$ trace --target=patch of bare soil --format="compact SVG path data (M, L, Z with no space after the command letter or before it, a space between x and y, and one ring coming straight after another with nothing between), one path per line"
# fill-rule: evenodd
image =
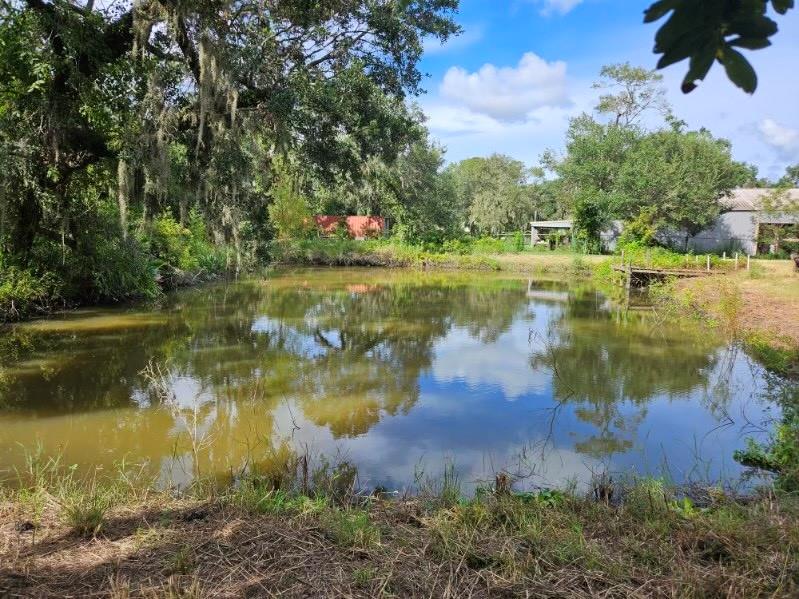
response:
M794 347L799 347L799 298L772 295L762 289L742 287L742 296L743 304L740 318L742 326L747 330L766 333L781 340L785 343L792 343ZM795 284L799 287L799 276Z
M778 263L762 268L763 272L754 278L742 272L728 277L714 277L681 281L680 288L694 297L697 304L718 318L734 318L737 329L745 333L758 333L767 337L772 343L785 349L799 348L799 274L793 272L792 265ZM730 312L729 293L736 293L741 303L734 308L734 316Z

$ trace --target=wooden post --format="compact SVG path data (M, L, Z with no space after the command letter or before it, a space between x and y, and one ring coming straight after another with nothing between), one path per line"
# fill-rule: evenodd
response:
M709 271L711 270L711 262L710 257L708 254L706 257L706 270Z
M699 259L698 255L695 255L695 263L698 268L699 265Z
M751 262L751 255L748 254L747 257L747 270L750 270Z
M631 289L632 267L631 261L627 266L626 280L625 285L625 289L627 302L629 305L629 300Z
M736 271L739 267L739 254L737 251L735 254L735 269Z
M727 257L726 255L726 251L724 251L723 254L722 259L726 261Z

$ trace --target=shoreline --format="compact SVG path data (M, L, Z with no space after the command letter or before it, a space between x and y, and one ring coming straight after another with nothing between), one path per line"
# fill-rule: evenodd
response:
M550 488L531 493L513 493L508 478L499 473L495 484L469 500L461 496L456 482L441 481L434 492L388 500L378 493L363 497L331 478L329 488L309 491L268 477L246 478L227 488L198 485L191 494L177 495L128 486L105 486L96 480L36 483L0 498L0 593L10 596L207 597L270 596L530 596L641 595L688 596L790 597L797 591L799 528L791 524L799 515L797 498L766 492L739 499L716 487L703 488L700 500L691 499L655 479L642 479L625 486L599 478L589 494Z
M721 327L732 337L741 340L769 368L781 374L799 376L799 277L789 260L756 260L751 271L728 271L724 277L702 277L680 280L664 285L656 294L661 306L669 305L668 311L676 316L699 319L713 327ZM325 246L311 245L309 253L293 252L267 265L262 269L317 267L344 268L405 268L434 271L492 272L534 276L566 276L584 280L593 279L599 286L609 290L619 287L607 267L615 258L611 256L562 253L533 253L475 254L435 253L387 245L368 246L364 249L351 250L362 247L352 242L344 245L345 251L328 252ZM17 323L50 318L85 308L141 305L146 299L133 299L122 302L93 302L68 304L61 308L9 321L0 322L0 333ZM230 279L226 274L203 277L188 274L180 279L184 283L162 289L164 293L215 283Z

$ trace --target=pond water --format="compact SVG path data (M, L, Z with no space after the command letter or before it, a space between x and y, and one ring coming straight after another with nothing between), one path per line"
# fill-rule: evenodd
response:
M264 279L208 286L170 295L159 306L86 310L18 326L0 333L0 477L10 478L24 460L23 447L63 457L64 463L109 468L122 461L138 464L165 483L186 483L194 473L223 475L250 463L285 441L303 451L350 461L358 466L360 485L406 489L421 473L435 477L447 463L454 463L465 483L483 480L502 468L527 476L527 485L557 485L586 480L595 472L666 475L677 481L736 478L741 470L731 456L773 408L762 397L767 382L763 371L744 354L700 328L668 325L651 310L618 308L590 286L486 274L451 274L358 269L307 269L280 272Z

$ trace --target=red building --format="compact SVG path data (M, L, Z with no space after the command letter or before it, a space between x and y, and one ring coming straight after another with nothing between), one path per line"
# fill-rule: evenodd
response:
M346 226L348 234L351 238L358 239L362 239L378 237L382 236L385 230L385 221L383 217L375 216L339 216L317 215L314 219L320 231L323 236L329 236L334 235L339 226Z

